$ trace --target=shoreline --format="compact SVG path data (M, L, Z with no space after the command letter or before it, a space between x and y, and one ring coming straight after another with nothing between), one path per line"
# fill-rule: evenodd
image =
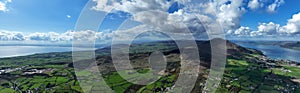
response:
M74 48L75 47L68 47L52 46L15 46L11 47L7 46L0 46L0 47L1 48L2 47L3 49L1 51L1 49L0 50L1 52L2 51L2 54L0 54L0 59L6 58L23 57L39 54L57 53L61 53L72 52ZM76 50L80 51L95 50L99 48L93 48L80 47L76 48Z

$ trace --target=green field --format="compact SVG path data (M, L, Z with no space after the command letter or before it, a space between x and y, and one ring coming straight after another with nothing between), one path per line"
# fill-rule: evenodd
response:
M32 92L37 93L78 93L83 92L82 88L91 91L102 90L97 86L103 86L100 84L96 84L92 81L84 81L80 83L77 79L76 74L77 76L88 77L88 79L98 78L96 77L90 77L94 75L87 70L83 70L75 73L73 66L71 52L64 53L54 53L38 54L20 57L4 58L0 59L0 70L14 70L7 73L0 73L0 93ZM130 47L130 59L133 66L137 73L142 74L142 78L137 78L137 74L125 74L133 72L126 70L117 72L109 55L109 48L100 49L96 51L96 58L99 69L107 85L117 93L132 92L137 93L164 92L171 90L177 80L180 70L180 52L171 42L162 42L158 43L137 44ZM288 93L286 92L295 93L300 92L300 83L295 81L300 79L300 68L295 65L293 66L286 63L287 62L276 61L268 59L263 60L263 55L258 51L253 50L231 45L227 50L234 51L227 55L227 62L224 75L219 86L216 91L218 93ZM121 72L130 79L140 79L152 77L152 74L145 74L151 72L148 60L148 56L156 50L163 51L167 59L167 66L163 74L157 80L152 82L147 85L138 85L137 82L130 82L124 79L120 74ZM201 63L202 68L199 74L198 79L192 92L197 93L201 92L208 77L207 76L209 72L210 60L208 57L211 53L200 51L201 61L208 63ZM209 43L203 42L198 42L199 47L206 47L200 45L210 45ZM81 87L80 84L91 84ZM89 61L87 60L83 60L82 62Z

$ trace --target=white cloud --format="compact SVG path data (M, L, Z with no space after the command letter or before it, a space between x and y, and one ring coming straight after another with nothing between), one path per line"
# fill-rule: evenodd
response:
M273 0L275 1L271 4L267 6L267 11L273 13L271 12L275 12L277 8L281 6L281 5L285 3L285 1L283 0Z
M261 23L258 27L258 31L253 31L248 27L241 26L240 23L242 17L245 12L249 11L246 9L256 10L262 8L266 8L267 12L276 12L277 8L284 4L284 0L276 0L272 1L260 0L251 0L247 1L239 0L217 0L212 2L196 0L188 0L183 2L182 0L127 0L92 0L97 3L92 9L99 11L110 12L112 9L122 11L129 13L133 16L132 20L137 21L149 26L156 27L156 29L163 31L171 31L179 33L186 28L189 28L189 30L192 30L193 34L205 34L205 30L208 33L214 33L218 21L224 30L227 35L238 36L256 36L269 35L277 33L284 34L281 30L284 28L272 22L268 23ZM180 4L184 4L184 8L177 11L173 13L168 13L168 8L175 2L179 2ZM290 22L290 25L285 28L295 28L295 22ZM210 27L205 29L205 25ZM298 32L294 31L290 30L290 32Z
M36 32L37 33L32 33L27 36L25 36L27 40L31 40L42 41L59 41L59 38L60 34L53 32L44 33L40 33Z
M205 3L201 3L203 4L197 5L203 8L205 9L199 11L204 11L204 13L207 13L212 15L216 17L212 19L216 19L223 27L227 34L233 33L238 29L241 27L240 24L241 19L243 15L243 14L247 12L245 4L247 4L247 2L245 2L242 0L216 0L216 1ZM195 8L198 9L200 8Z
M249 0L248 7L253 10L257 9L262 6L259 1L260 0L251 0L250 2Z
M66 16L67 18L71 18L73 16L67 15Z
M155 27L155 29L162 31L170 31L178 33L181 33L188 29L196 33L204 32L201 21L198 17L201 17L205 15L199 14L192 14L188 13L188 11L181 9L180 8L177 12L171 13L169 13L168 10L172 4L173 4L178 0L170 0L172 1L164 0L124 0L120 1L110 0L92 0L98 4L91 9L93 9L98 11L102 11L109 12L113 8L116 10L123 11L131 14L132 16L133 21L136 21L148 26ZM203 20L209 20L207 19L200 19ZM210 18L208 17L202 17L205 18Z
M170 1L164 0L145 0L93 0L97 5L91 8L98 11L103 11L108 12L112 10L112 9L119 10L126 12L133 13L131 14L144 11L152 10L165 11L166 11L173 2L177 0Z
M242 7L243 3L243 1L241 0L232 0L230 4L222 3L217 11L218 12L217 15L218 20L217 18L217 20L221 23L225 30L227 30L238 29L240 26L240 20L242 16L246 11L245 8Z
M20 32L14 32L2 30L0 32L0 40L3 41L20 41L25 40L25 39L22 33Z
M259 30L255 31L249 29L251 28L247 27L242 27L234 31L233 30L229 31L228 35L235 36L243 36L260 37L267 37L284 36L299 36L300 34L300 13L296 13L298 14L294 14L291 19L288 19L288 21L286 25L282 26L273 22L265 23L260 23L257 28Z
M186 2L180 2L181 0L118 0L93 0L97 5L91 8L94 10L108 12L109 12L113 9L126 12L132 14L132 20L140 22L144 24L143 26L156 27L150 29L154 30L169 31L180 33L188 28L195 34L202 34L206 31L216 31L212 29L214 29L216 25L216 21L220 22L227 34L232 34L236 36L256 36L265 34L280 33L284 32L287 33L295 33L299 32L299 24L296 23L299 22L298 15L295 15L288 23L284 28L272 22L268 23L263 23L258 26L258 31L253 31L248 27L240 26L240 21L243 14L247 12L245 7L249 7L251 9L255 9L262 8L265 3L259 0L254 0L247 2L242 1L244 0L219 0L212 2L207 2L196 0L190 0ZM60 41L83 40L92 40L96 38L101 40L110 39L113 34L120 34L122 31L113 31L117 33L113 33L97 32L88 30L86 31L80 31L76 32L72 31L68 31L64 33L57 33L53 32L43 33L38 33L24 34L20 33L17 35L13 34L5 34L1 37L9 38L8 40L18 40L15 38L13 39L12 37L16 37L20 38L19 40L51 41L54 42ZM168 13L169 7L177 1L184 4L189 4L184 7L184 9L180 9L176 12L172 13ZM270 6L269 10L274 11L285 2L282 0L275 0L271 5L267 5L266 8ZM138 28L129 29L125 31L129 35L130 31L133 33L142 29L149 30L149 28L145 27L139 27L139 30L135 30ZM209 28L204 29L203 25L211 26ZM70 14L65 16L68 18L71 18ZM0 5L0 11L1 9L1 3Z
M0 1L0 11L5 12L9 11L8 7L7 9L7 4L12 2L12 0L7 0L3 1Z
M289 34L300 34L300 11L298 14L294 14L290 20L289 18L287 25L283 26L283 29L282 27L281 32L285 32Z
M239 36L249 36L252 30L248 27L242 27L244 26L240 27L239 29L235 30L234 35Z
M13 1L11 0L2 0L2 2L7 3L11 3Z
M11 0L7 0L8 3L11 3L13 1Z
M270 12L274 12L277 5L274 3L272 4L267 7L267 11Z
M217 23L216 21L220 22L223 27L228 30L240 28L240 20L242 16L246 11L243 7L243 2L239 0L231 1L231 3L227 4L228 0L223 0L212 2L193 0L188 1L184 2L180 2L182 0L169 0L171 1L166 0L160 1L162 0L123 0L118 2L114 0L110 1L104 0L92 0L98 4L91 9L99 11L103 11L108 12L114 8L116 10L127 12L133 15L133 20L140 22L149 26L153 26L162 31L170 31L178 33L183 32L187 28L195 34L206 34L205 31L212 31L210 33L214 33ZM184 8L177 11L173 13L168 13L168 8L175 2L179 2L179 3L186 4ZM199 12L199 9L205 10L205 12ZM204 25L209 26L209 28L204 29ZM196 11L196 13L191 13L191 11ZM215 15L212 13L218 13ZM213 19L217 18L217 20Z
M275 24L274 22L264 23L259 24L258 29L258 31L254 31L252 32L252 36L299 36L300 34L300 13L296 14L294 14L291 19L288 19L288 21L286 25L282 26L278 25L280 24Z
M270 22L268 23L259 23L259 25L257 27L257 31L252 30L248 27L243 27L243 26L236 30L232 33L231 32L231 36L237 36L242 37L240 36L247 37L266 37L283 36L287 36L288 34L284 28L285 27L283 27L278 24L273 23L275 22Z
M279 32L280 26L279 24L276 24L272 22L268 23L260 23L260 25L258 27L258 32L261 33L268 35L275 35Z
M109 39L111 33L104 34L103 32L98 32L89 30L83 31L73 31L69 30L69 31L63 33L49 32L44 33L38 32L33 33L25 34L21 32L17 32L2 30L0 30L0 41L47 41L52 42L69 41L75 40L82 41L91 41L95 39L100 40L105 40Z
M1 2L0 3L0 11L4 11L3 12L7 11L6 4L7 3Z
M248 4L248 8L252 10L256 10L261 8L265 8L267 12L271 13L276 12L276 11L279 7L285 3L285 1L283 0L249 0Z
M107 6L108 0L92 0L97 3L97 5L91 8L98 11L103 10L107 12L111 11L113 8L112 6Z

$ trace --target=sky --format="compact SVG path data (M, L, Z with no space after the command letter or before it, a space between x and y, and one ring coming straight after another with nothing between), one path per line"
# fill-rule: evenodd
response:
M219 0L212 2L193 0L168 0L164 1L158 0L149 1L141 0L59 0L0 0L0 41L17 41L24 42L47 41L52 42L71 41L75 39L88 40L95 38L101 41L110 41L114 35L115 36L129 37L138 32L139 31L158 31L185 34L187 29L197 38L206 37L207 33L211 34L216 32L225 34L226 39L237 39L262 40L266 39L271 40L294 40L300 36L300 11L299 0L225 0ZM83 31L75 31L76 25L81 17L83 11L88 11L90 19L89 19L84 22L91 22L95 21L94 18L101 18L99 15L108 13L106 15L101 17L104 19L99 29L86 29ZM153 33L144 36L161 36L157 33ZM217 32L221 29L215 29L222 26L222 32ZM125 27L127 29L118 29L121 27ZM84 25L88 28L90 25ZM124 26L124 22L128 22ZM77 35L76 38L72 36Z
M0 13L0 29L4 30L15 31L30 33L37 32L51 32L49 31L61 33L74 28L75 24L77 20L76 18L78 17L87 0L13 0L10 2L6 3L6 7L7 9L2 10ZM7 2L6 0L2 0L2 2Z

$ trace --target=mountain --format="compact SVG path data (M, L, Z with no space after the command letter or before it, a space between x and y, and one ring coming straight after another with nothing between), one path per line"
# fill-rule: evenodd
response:
M290 65L298 65L294 62L276 61L268 58L260 51L253 49L245 48L230 42L231 41L223 41L226 42L227 54L227 62L225 72L220 86L216 92L219 93L225 93L229 92L233 93L242 92L284 92L292 92L299 91L299 82L296 81L300 78L299 70L300 72L300 67ZM116 82L112 85L110 85L113 89L119 92L127 92L131 91L146 92L158 90L162 91L166 91L171 88L176 78L180 72L180 52L175 42L169 41L165 41L163 42L154 42L143 44L131 45L130 50L130 61L134 68L138 71L143 70L150 67L148 63L148 58L153 51L157 50L161 50L165 54L168 61L167 70L166 69L167 74L159 80L150 85L144 86L136 85L129 82L125 83L126 84L131 85L124 88L118 84L123 84L127 81L121 78L120 83ZM202 70L200 70L198 79L194 88L192 91L193 93L197 93L201 92L205 81L209 72L211 57L211 41L196 41L198 46L201 63L200 62ZM108 78L119 77L116 73L114 66L110 57L109 56L105 58L98 56L97 62L100 67L103 74ZM167 79L172 77L176 77L170 82L164 82L163 80ZM217 41L221 41L223 39L212 39ZM101 48L98 52L104 51ZM118 47L122 47L122 45L117 45ZM291 71L289 72L283 72L285 71ZM110 79L107 80L109 83Z
M281 47L286 48L298 50L300 50L300 42L294 42L290 43L285 43L280 45Z
M278 61L267 58L262 52L253 49L245 48L225 40L221 39L213 39L214 42L226 42L227 56L226 68L220 85L217 89L216 93L258 92L299 92L300 90L299 86L300 72L299 65L289 61ZM4 58L0 59L0 85L0 93L5 92L45 92L83 92L80 87L74 69L71 52L66 52L62 53L54 53L38 54L20 57ZM134 69L139 73L146 73L151 70L151 66L148 61L152 52L159 51L163 53L167 60L167 66L165 70L161 71L162 76L157 81L147 85L136 85L122 78L116 71L110 55L111 47L106 47L96 50L96 62L101 73L108 86L118 93L129 92L141 92L145 93L150 92L165 92L173 87L174 83L177 79L180 72L181 63L180 60L180 50L174 41L162 41L158 42L136 43L129 46L129 58ZM192 91L194 93L199 93L204 89L205 82L208 78L209 69L211 64L211 41L196 41L201 62L201 69L198 75L198 78ZM77 72L77 74L89 76L94 74L84 71ZM83 64L89 66L91 59L79 60ZM119 48L124 48L124 44L114 45ZM93 84L90 84L91 90L97 90L97 87L93 87ZM185 43L190 41L181 41Z

